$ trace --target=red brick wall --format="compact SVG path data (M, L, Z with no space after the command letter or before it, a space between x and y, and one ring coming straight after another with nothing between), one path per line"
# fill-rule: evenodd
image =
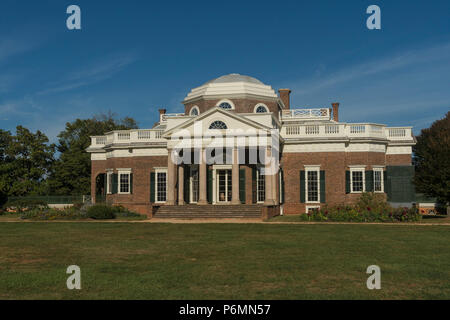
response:
M96 160L92 161L91 192L95 195L95 177L100 173L106 173L106 169L114 169L113 173L117 173L117 168L132 168L133 180L132 194L113 194L107 195L107 201L116 204L120 204L131 210L144 214L151 214L150 191L150 173L154 167L167 167L167 156L152 156L150 157L111 158L105 161L103 160Z
M412 159L411 155L407 154L400 154L396 155L386 155L386 165L411 165L412 161Z
M235 107L235 111L238 113L253 113L255 106L259 103L263 103L268 107L270 112L274 112L278 118L278 105L277 101L271 100L242 99L227 99L234 103ZM185 114L188 115L190 111L193 106L198 106L200 113L202 113L216 106L217 103L223 99L207 100L201 99L194 102L190 102L185 105Z
M366 165L366 170L371 170L373 165L389 165L392 158L388 159L385 153L369 152L351 152L347 153L343 152L316 152L312 153L283 153L280 163L283 168L285 185L285 195L284 214L293 214L304 213L306 208L306 204L300 202L300 170L304 170L304 165L320 165L320 170L326 170L326 181L325 186L326 204L333 205L355 202L360 194L345 194L345 173L349 165ZM407 161L411 162L411 155L406 155L408 156L396 158L397 164L407 164Z

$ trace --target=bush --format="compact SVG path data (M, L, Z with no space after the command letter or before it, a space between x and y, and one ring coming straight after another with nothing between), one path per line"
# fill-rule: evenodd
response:
M88 217L77 210L74 208L69 208L61 210L62 209L42 208L36 208L34 209L25 211L21 216L21 219L44 220L70 220L85 219Z
M115 219L116 217L116 212L114 207L105 205L103 204L98 204L92 206L87 209L87 215L89 218L96 219Z
M371 193L363 193L355 205L326 206L318 210L314 210L306 214L302 215L302 220L309 221L324 221L357 222L374 222L415 221L419 221L422 217L416 208L394 208L384 201L383 196Z

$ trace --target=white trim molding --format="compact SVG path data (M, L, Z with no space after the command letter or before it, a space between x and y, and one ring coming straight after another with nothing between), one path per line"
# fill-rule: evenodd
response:
M269 112L269 108L263 103L257 103L254 108L254 111L252 112L257 113L258 106L259 107L264 107L266 111L264 112L259 112L262 113L267 113Z
M306 203L320 203L320 165L306 165L304 166L305 170L305 197ZM316 172L316 180L311 182L316 184L317 194L317 200L310 200L309 197L309 187L308 189L309 183L309 172Z
M192 116L196 116L200 115L200 111L198 106L196 105L195 105L192 107L191 108L189 112L189 115ZM195 111L196 109L197 113L196 115L192 114L194 109Z
M131 194L131 173L132 173L131 169L117 169L118 173L118 194ZM121 177L124 176L128 176L127 183L127 191L122 191L122 182ZM124 182L124 186L125 188L125 184Z
M361 193L365 192L366 189L365 184L365 171L366 165L351 165L347 166L350 168L350 189L351 193ZM361 172L362 186L362 190L356 190L355 192L354 188L353 173L355 173L356 172Z
M167 201L168 185L167 179L168 171L167 167L156 167L155 169L154 167L155 175L154 183L155 197L155 203L164 203ZM164 192L165 194L164 196L165 200L158 200L159 198L159 192L163 192L163 190L159 190L158 187L158 174L162 174L160 173L165 173L165 185L166 187Z
M221 99L216 105L216 107L221 107L219 106L223 103L228 103L231 107L231 109L225 109L221 108L221 109L226 110L235 110L235 106L233 102L231 100L227 99Z

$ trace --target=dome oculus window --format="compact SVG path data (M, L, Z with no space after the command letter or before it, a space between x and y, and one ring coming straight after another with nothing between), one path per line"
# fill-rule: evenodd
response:
M232 109L231 103L230 105L228 102L222 102L219 106L220 108L228 110Z
M213 121L209 127L209 129L227 129L227 125L224 122L220 121L214 121L214 123Z
M261 105L257 106L257 107L255 112L258 113L267 113L267 108L265 106Z

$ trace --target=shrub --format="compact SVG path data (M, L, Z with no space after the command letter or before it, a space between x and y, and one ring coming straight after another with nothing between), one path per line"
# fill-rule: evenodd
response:
M319 210L314 210L306 214L302 215L302 220L309 221L325 221L358 222L374 222L415 221L419 221L422 217L416 208L394 208L385 202L383 196L371 193L363 193L355 205L351 206L349 205L327 206L324 207Z
M87 209L87 215L89 218L96 219L115 219L116 217L116 212L114 207L102 204L98 204L92 206Z
M35 208L35 209L24 211L21 216L21 219L44 220L68 220L87 219L86 215L84 215L79 211L73 208L69 208L61 210L62 209L42 208Z

